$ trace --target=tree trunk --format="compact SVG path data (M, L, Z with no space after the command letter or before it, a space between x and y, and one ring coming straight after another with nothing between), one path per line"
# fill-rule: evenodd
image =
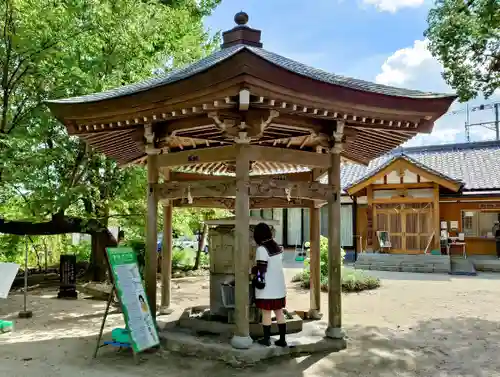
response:
M199 269L199 265L200 261L201 253L204 250L205 246L206 237L208 233L208 226L209 225L205 224L203 226L203 230L200 238L198 242L198 248L193 269L194 270L195 270Z
M106 255L106 247L113 247L117 246L118 242L111 233L107 227L108 225L107 218L108 220L109 211L107 206L103 206L98 208L95 215L106 220L100 222L101 228L97 231L92 233L91 252L89 266L86 275L87 278L93 281L101 282L106 280L110 280L110 276L106 276L109 271L109 267Z
M107 229L96 233L92 233L92 247L90 261L86 276L89 280L101 282L107 280L107 274L109 270L108 262L106 256L106 247L115 246L117 245L117 243Z

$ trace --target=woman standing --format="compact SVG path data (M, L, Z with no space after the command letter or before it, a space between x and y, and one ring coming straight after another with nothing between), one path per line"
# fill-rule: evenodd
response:
M261 309L264 338L258 341L261 345L268 346L272 345L270 340L272 312L274 311L278 325L280 338L275 343L277 346L286 347L287 345L285 338L286 332L286 325L283 310L286 305L286 287L282 261L283 253L283 249L274 241L270 227L264 223L259 223L254 230L254 239L258 246L256 252L256 273L257 277L255 293L255 303L257 308Z

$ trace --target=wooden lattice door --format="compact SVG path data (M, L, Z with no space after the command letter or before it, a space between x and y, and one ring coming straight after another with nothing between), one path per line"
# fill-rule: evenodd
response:
M432 204L428 203L421 204L410 204L406 205L402 212L404 227L404 249L410 253L423 252L425 249L432 234Z
M391 250L396 251L402 250L403 236L403 228L402 224L401 209L399 205L375 205L375 227L376 231L388 231L390 239L391 245Z
M424 251L432 233L432 205L429 203L417 204L381 204L375 205L375 227L376 231L388 231L392 246L390 251L404 253L418 253Z

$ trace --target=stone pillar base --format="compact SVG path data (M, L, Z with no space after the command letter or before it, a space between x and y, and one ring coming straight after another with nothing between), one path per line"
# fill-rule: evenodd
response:
M308 318L312 320L321 320L323 317L323 313L316 309L310 309L308 312Z
M325 332L326 337L333 339L344 339L345 335L345 332L341 329L343 328L338 328L328 327Z
M253 342L252 338L249 336L238 336L234 335L231 340L230 344L231 344L233 348L238 349L248 349L252 346Z
M164 306L159 308L158 315L169 315L173 313L174 311L174 309L169 306Z

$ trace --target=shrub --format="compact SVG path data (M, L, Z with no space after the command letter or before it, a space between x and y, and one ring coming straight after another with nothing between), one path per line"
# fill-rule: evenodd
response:
M321 276L327 276L328 274L328 238L321 235L320 240L320 268ZM345 252L342 248L341 251L341 264L343 264L343 261L345 256ZM309 270L309 260L306 260L305 263L306 269ZM306 247L310 247L310 243L308 241L305 245Z
M359 292L359 291L375 289L380 287L381 283L379 278L372 276L364 272L359 270L343 269L342 274L342 290L349 292ZM328 289L328 285L326 283L326 290Z
M188 249L183 249L175 247L172 251L172 269L175 270L180 270L190 266L191 265L190 260L190 255L188 255Z
M358 270L354 270L342 268L342 290L346 292L357 292L370 289L375 289L380 287L380 279L377 278ZM328 291L328 238L321 236L320 241L320 275L321 289L324 291ZM310 268L309 259L305 261L305 267L303 271L292 278L292 282L300 282L302 287L306 288L310 288ZM341 261L342 265L345 255L345 251L341 248Z
M199 266L202 267L208 267L209 265L209 257L208 253L206 253L202 251L200 255L200 261Z
M380 279L377 278L358 270L353 270L342 268L342 290L345 292L359 292L365 290L377 289L381 284ZM310 276L308 270L304 270L304 271L296 275L292 279L293 282L300 282L302 287L308 289L310 288ZM328 291L328 277L323 275L320 277L321 289L323 291Z

